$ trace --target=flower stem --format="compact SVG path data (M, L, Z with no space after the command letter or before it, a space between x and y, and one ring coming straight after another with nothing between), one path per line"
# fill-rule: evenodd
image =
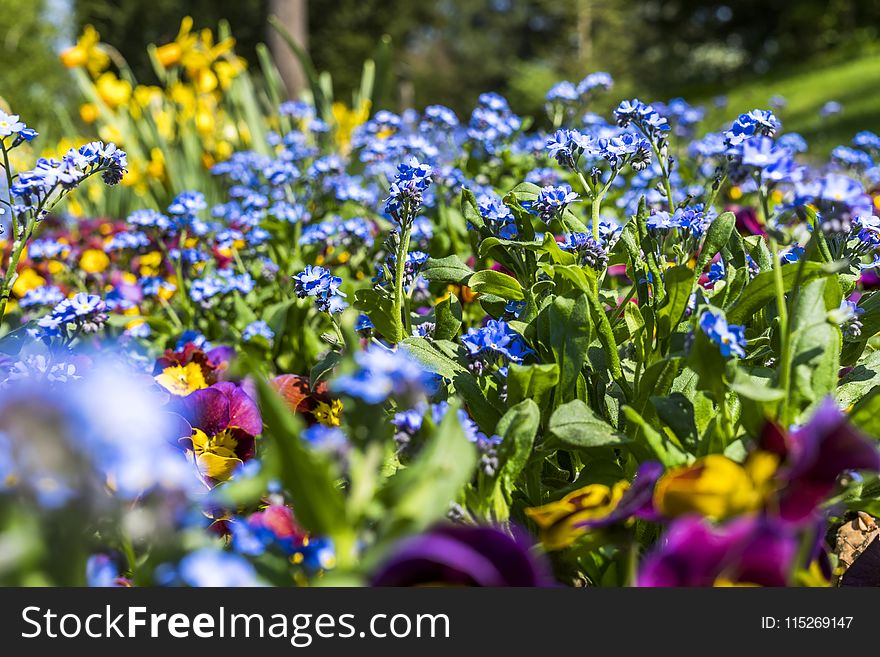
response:
M764 225L767 229L769 246L772 256L772 260L780 342L779 386L784 395L780 403L778 416L784 423L787 414L790 392L789 378L791 365L789 321L782 268L777 241L770 231L769 223L770 215L766 189L763 185L759 185L758 193L760 198L763 215Z
M396 337L400 342L407 334L410 322L409 313L404 297L403 282L411 232L411 219L402 229L395 262L395 287L393 303L394 320L398 328ZM406 317L402 316L405 311Z

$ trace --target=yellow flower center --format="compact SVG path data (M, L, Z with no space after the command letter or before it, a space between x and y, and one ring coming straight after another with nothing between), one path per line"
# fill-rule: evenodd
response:
M190 363L185 366L176 365L165 368L162 373L155 377L156 382L172 394L179 396L186 396L197 390L203 389L208 387L201 368L197 363Z

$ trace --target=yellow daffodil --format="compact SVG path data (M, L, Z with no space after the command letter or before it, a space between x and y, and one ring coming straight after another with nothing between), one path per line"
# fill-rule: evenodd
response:
M178 396L186 396L195 391L208 387L201 366L196 363L190 363L184 366L176 365L167 367L159 374L154 377L156 382L172 394Z
M350 109L343 103L339 102L333 103L331 109L334 121L334 140L341 151L348 152L350 148L353 131L368 120L370 111L371 104L367 99L360 103L359 107Z
M87 25L74 46L66 49L61 53L60 58L64 66L68 68L75 68L86 67L92 76L96 77L110 65L110 58L100 44L100 36L93 26Z
M97 105L93 103L83 103L79 109L79 114L82 121L87 124L91 124L95 122L99 116L100 111Z
M128 103L132 93L132 85L126 80L119 79L113 72L105 72L99 76L95 83L95 87L97 92L103 101L112 109Z

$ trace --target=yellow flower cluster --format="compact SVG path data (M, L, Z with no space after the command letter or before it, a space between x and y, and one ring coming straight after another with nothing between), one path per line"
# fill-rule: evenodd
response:
M94 125L101 139L118 144L128 152L129 172L122 182L142 194L153 184L167 184L168 166L162 150L196 154L199 164L208 167L229 157L237 147L248 144L250 136L245 126L237 124L224 108L224 98L236 77L245 71L246 63L232 52L236 41L230 37L216 42L211 29L193 31L193 18L185 17L174 41L154 48L151 53L163 86L138 85L121 55L110 46L101 43L99 33L91 26L87 26L75 45L61 53L61 61L67 68L83 70L86 74L80 80L88 99L79 109L80 118L86 125ZM197 144L198 148L178 148L184 142Z

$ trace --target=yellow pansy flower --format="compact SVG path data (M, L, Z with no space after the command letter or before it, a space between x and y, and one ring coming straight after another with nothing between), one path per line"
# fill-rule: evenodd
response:
M156 382L172 394L178 396L186 396L197 390L203 389L208 387L201 366L196 363L190 363L184 366L176 365L167 367L159 374L154 377Z
M745 467L722 455L716 454L706 456L689 465L671 469L658 480L654 493L654 506L663 516L672 517L695 513L714 520L721 520L759 509L762 505L767 494L770 481L778 462L772 454L760 452Z
M312 411L313 417L321 424L325 426L336 427L341 425L341 416L343 409L343 403L339 400L333 400L329 403L321 401L317 401L316 407Z
M585 521L600 519L608 515L615 509L629 486L628 482L622 481L611 487L601 484L591 484L570 493L561 499L539 507L526 509L526 514L540 527L542 543L547 550L558 550L569 546L578 538L587 532L587 528L576 526Z

